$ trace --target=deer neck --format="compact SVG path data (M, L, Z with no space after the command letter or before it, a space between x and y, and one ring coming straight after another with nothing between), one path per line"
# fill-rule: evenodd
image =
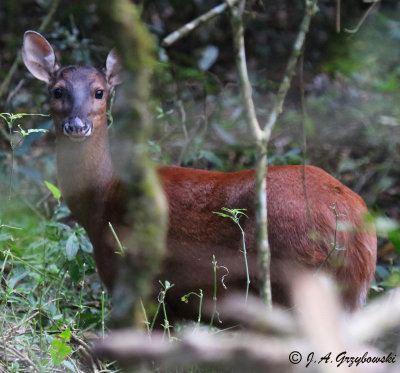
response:
M113 164L111 159L108 140L107 128L106 124L100 128L97 128L90 137L81 142L74 142L66 136L62 134L57 134L57 169L59 184L63 197L74 216L81 225L88 231L89 235L96 234L96 227L102 226L104 222L104 215L114 189L113 185L118 183L115 177Z

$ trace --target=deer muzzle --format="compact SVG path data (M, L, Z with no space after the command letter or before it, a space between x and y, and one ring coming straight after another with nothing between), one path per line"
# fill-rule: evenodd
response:
M89 120L83 120L79 117L70 118L63 123L63 133L67 136L73 140L79 141L83 141L83 140L91 135L93 130L93 123Z

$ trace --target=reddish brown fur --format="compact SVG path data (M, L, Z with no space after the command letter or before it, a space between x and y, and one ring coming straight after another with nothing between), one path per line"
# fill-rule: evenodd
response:
M115 71L106 71L105 75L92 68L74 66L60 69L55 65L50 68L43 65L41 70L31 63L30 55L47 55L49 46L35 33L30 33L24 46L24 62L34 75L48 83L50 92L57 86L68 90L70 98L51 99L51 109L57 133L57 165L59 181L63 196L78 222L84 226L94 247L95 258L101 279L112 290L118 269L115 241L108 227L110 221L122 239L129 231L130 222L126 220L126 197L122 183L115 174L109 151L106 117L106 98L115 83ZM348 223L348 230L338 230L336 245L346 250L334 252L324 266L335 275L342 289L343 300L348 309L355 309L364 302L375 269L376 253L376 237L373 227L363 225L363 217L367 212L365 204L359 196L319 168L308 166L269 167L267 184L269 236L272 253L271 271L274 301L288 305L288 279L292 268L318 268L326 259L331 249L335 231L335 211L330 207L335 203L340 222ZM168 304L179 316L195 317L194 302L187 305L180 301L181 296L191 291L203 290L206 299L211 300L213 285L212 255L216 257L218 265L228 267L229 273L225 280L228 290L223 290L218 280L219 298L236 290L245 288L246 280L240 230L233 222L212 213L223 208L247 208L248 218L241 219L246 236L252 291L257 292L257 258L254 210L254 170L223 173L167 166L159 168L159 177L168 200L169 212L169 228L167 238L167 254L156 280L168 280L176 285L169 291ZM93 132L81 142L73 142L63 132L63 124L68 116L76 116L93 124ZM93 99L94 92L99 89L105 90L104 100ZM114 59L107 60L107 67L113 67ZM226 273L224 269L218 269L219 278Z
M367 290L374 273L376 256L376 238L373 231L365 232L362 221L368 210L360 197L319 168L308 166L304 168L309 210L308 214L302 178L303 166L269 167L267 183L269 236L272 253L272 279L274 300L288 304L287 283L285 269L290 273L290 264L316 268L324 261L331 249L335 231L335 212L330 207L335 201L337 212L346 216L339 217L339 222L349 222L353 229L349 231L338 230L336 246L347 248L331 256L326 265L336 276L342 287L344 303L351 309L357 308L365 299ZM210 261L213 254L217 257L218 263L227 267L230 273L225 282L229 288L245 288L246 279L241 244L240 232L233 222L215 215L212 211L219 211L222 206L230 208L247 208L248 219L241 220L246 236L252 289L257 291L257 259L254 217L254 174L253 170L229 173L221 173L173 167L162 167L159 171L161 181L169 202L168 254L164 266L165 278L177 285L171 291L177 296L201 287L210 298L212 289ZM184 308L178 302L174 302L177 308ZM223 293L222 286L219 294Z

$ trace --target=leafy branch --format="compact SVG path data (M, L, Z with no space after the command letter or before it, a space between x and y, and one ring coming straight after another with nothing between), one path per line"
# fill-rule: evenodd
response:
M213 212L213 213L222 217L231 219L239 228L241 232L242 236L243 253L244 257L245 264L246 270L246 287L245 304L247 304L249 290L250 282L249 269L248 267L247 254L245 238L245 233L240 223L240 218L244 216L248 218L248 216L243 212L248 210L243 208L241 209L231 209L224 207L220 209L228 213L227 214L220 212Z
M22 129L21 124L16 124L20 131L13 131L21 135L21 139L15 144L12 135L12 130L15 125L15 121L24 117L29 116L40 116L47 117L50 115L42 114L18 113L17 114L9 113L0 113L0 117L7 123L8 133L1 127L3 134L9 142L11 149L11 168L9 186L9 200L11 199L14 170L14 152L15 148L19 145L23 137L27 136L35 132L48 132L44 129L30 129L26 130Z

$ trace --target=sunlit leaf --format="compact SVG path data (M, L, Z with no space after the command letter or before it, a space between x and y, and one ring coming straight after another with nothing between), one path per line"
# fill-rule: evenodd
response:
M74 231L69 237L66 243L66 251L68 260L73 260L75 257L77 253L79 248L79 244L78 239Z
M61 193L60 189L53 184L47 181L44 181L46 186L50 191L55 199L58 201L59 201L61 197Z
M60 340L56 338L55 338L52 343L52 347L50 348L50 352L53 364L57 365L64 361L67 356L68 355L72 352L72 348L66 345Z

